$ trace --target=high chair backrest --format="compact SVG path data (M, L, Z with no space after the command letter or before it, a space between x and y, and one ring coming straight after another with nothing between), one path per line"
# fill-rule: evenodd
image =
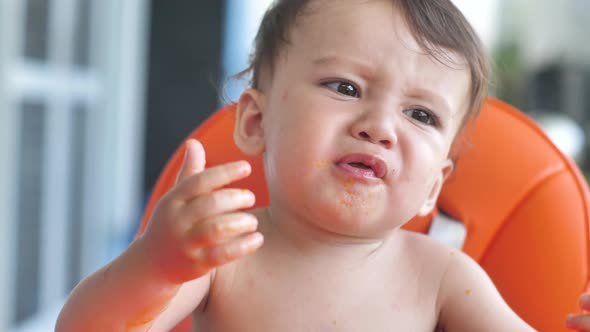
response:
M534 122L517 110L495 99L488 99L471 133L470 147L461 155L455 172L444 186L437 208L463 222L467 230L463 250L477 261L486 270L509 305L526 321L540 331L565 331L564 322L567 313L577 311L577 300L582 291L588 290L590 258L589 250L590 196L587 184L576 165L561 153ZM234 106L230 105L214 114L189 136L202 141L206 150L208 166L240 159L251 161L253 171L250 177L231 186L249 188L256 194L258 207L269 204L261 159L243 155L233 143ZM173 186L184 153L182 144L162 172L147 205L139 232L143 232L156 202ZM427 232L430 222L429 218L416 218L403 227L412 231ZM174 331L185 331L190 322L186 321Z

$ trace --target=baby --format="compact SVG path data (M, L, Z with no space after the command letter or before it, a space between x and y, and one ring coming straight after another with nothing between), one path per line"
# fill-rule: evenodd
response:
M238 99L234 137L236 145L248 155L262 154L270 199L269 208L247 211L256 199L250 191L225 187L251 174L249 163L239 161L205 169L205 152L199 141L187 140L185 159L175 187L162 198L155 209L146 232L113 261L80 283L70 296L58 319L56 331L168 331L190 313L195 331L527 331L533 330L507 306L484 271L470 258L424 236L399 229L414 216L428 214L434 207L444 181L452 173L458 138L477 113L485 99L488 73L485 57L478 38L460 12L448 0L278 0L266 14L258 34L251 65L252 85ZM589 318L582 315L569 319L581 321Z

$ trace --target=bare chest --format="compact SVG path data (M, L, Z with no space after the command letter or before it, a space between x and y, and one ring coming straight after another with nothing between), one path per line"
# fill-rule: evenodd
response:
M437 322L436 302L434 285L422 276L417 275L411 278L403 272L397 277L381 271L345 272L335 273L314 269L290 269L286 266L270 269L242 264L230 272L220 270L203 310L194 313L194 325L196 331L433 331Z

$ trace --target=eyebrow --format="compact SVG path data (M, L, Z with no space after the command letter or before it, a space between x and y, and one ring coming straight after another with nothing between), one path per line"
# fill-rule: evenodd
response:
M353 67L363 78L369 78L375 76L376 70L369 61L365 61L356 58L344 56L330 55L322 56L315 59L311 62L314 66L333 65L344 65Z

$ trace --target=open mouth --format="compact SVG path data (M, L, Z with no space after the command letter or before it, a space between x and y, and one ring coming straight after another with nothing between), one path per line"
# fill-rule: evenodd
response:
M349 165L356 168L365 169L371 169L372 171L372 167L369 166L359 162L352 162L347 164Z
M351 154L346 156L339 160L338 164L345 170L349 172L353 175L361 177L382 178L386 175L387 171L387 167L384 161L380 158L376 156L365 154Z

